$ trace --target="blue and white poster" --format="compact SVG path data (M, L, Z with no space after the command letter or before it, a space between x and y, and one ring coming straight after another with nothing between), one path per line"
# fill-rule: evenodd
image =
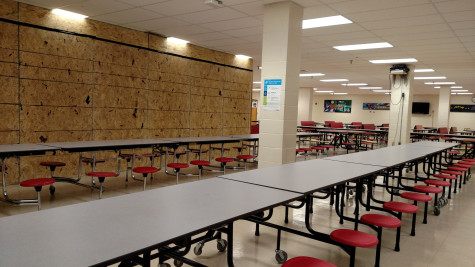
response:
M264 80L263 105L264 110L280 110L281 89L282 85L282 79L267 79L269 80Z

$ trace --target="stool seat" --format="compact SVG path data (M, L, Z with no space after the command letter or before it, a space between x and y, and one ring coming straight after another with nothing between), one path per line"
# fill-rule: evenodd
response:
M193 160L195 161L190 161L190 164L195 165L202 166L206 166L211 164L210 161L200 160Z
M373 225L380 227L391 228L396 228L400 226L402 224L400 220L394 217L385 215L377 214L366 214L361 217L361 221L368 224Z
M189 165L184 163L168 163L167 166L168 167L176 169L187 168L189 167Z
M215 161L225 163L233 162L235 160L232 158L222 157L220 158L216 158Z
M314 149L310 148L299 148L304 151L309 151L310 152Z
M397 212L408 213L417 213L418 209L418 207L414 205L402 202L390 201L389 202L385 202L383 205L384 208L390 210Z
M437 194L442 193L442 189L437 187L424 185L417 185L413 187L415 191L426 193L432 193Z
M133 168L133 172L145 174L143 173L153 173L158 172L158 168L153 167L149 167L143 166L145 167L137 167Z
M337 242L351 246L358 247L366 247L364 248L372 247L378 244L378 240L377 237L367 233L354 230L346 229L339 229L331 232L330 237L333 240Z
M156 153L147 153L142 155L144 157L156 157L160 155Z
M423 182L427 185L439 186L446 187L450 186L450 182L439 180L427 179Z
M245 160L249 159L253 159L255 157L251 155L238 155L237 158L240 159L244 159L242 160L246 159Z
M334 146L332 145L323 145L320 147L329 148L334 148Z
M355 145L355 143L345 142L341 144L345 145L350 146L352 145Z
M434 174L433 176L437 178L445 179L456 180L457 178L456 176L452 176L447 174Z
M405 199L416 201L424 202L428 202L432 200L432 197L428 195L419 193L411 192L402 192L400 196Z
M191 152L194 153L198 153L196 154L202 153L206 153L209 151L206 149L201 150L197 149L192 149Z
M119 156L124 159L133 157L134 154L130 153L121 153Z
M112 172L91 172L87 173L88 176L97 177L115 177L116 175L116 173Z
M455 164L454 165L454 166L458 167L467 168L471 168L474 164L475 166L475 162L467 162L461 161Z
M94 161L91 159L82 159L82 162L87 163L91 163ZM105 162L105 159L96 159L95 162L97 163L101 163Z
M298 153L300 153L307 152L303 149L296 149L297 154Z
M449 174L458 176L463 175L463 173L458 171L450 170L442 170L441 172L445 174Z
M67 165L63 162L47 161L43 162L40 162L40 165L43 166L54 166L56 167L63 166Z
M328 262L318 259L310 257L300 256L301 257L296 257L286 261L282 266L283 267L337 267L337 266Z
M450 166L452 167L447 167L448 170L455 171L464 172L468 171L468 168L456 167Z
M461 153L457 151L456 151L447 151L447 153L453 155L457 155Z
M25 187L39 187L49 185L54 183L56 181L52 178L34 178L36 179L31 179L20 182L20 186Z
M168 150L168 155L175 155L179 156L184 155L187 153L185 152L175 152L177 153L169 151Z
M322 151L326 149L323 147L317 146L313 146L315 147L310 147L314 150Z
M464 161L475 162L475 159L469 159L465 158L467 159L463 159Z

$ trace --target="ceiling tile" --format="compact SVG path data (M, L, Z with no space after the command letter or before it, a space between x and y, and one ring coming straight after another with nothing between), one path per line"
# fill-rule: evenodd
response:
M131 0L114 0L118 2L127 4L132 5L136 7L146 6L147 5L156 4L162 2L171 1L169 0Z
M167 1L156 4L145 6L142 8L149 10L159 13L167 14L167 16L172 16L190 13L193 13L206 10L210 10L215 9L213 6L207 5L203 1L199 1L195 0L194 1L186 0L170 0L172 1ZM216 8L217 11L222 8Z
M74 12L89 16L91 17L103 14L111 13L119 11L133 8L133 6L126 4L117 2L113 0L90 0L82 2L65 6L63 9Z
M438 3L435 4L436 8L441 12L447 13L450 12L462 11L471 10L475 10L475 1L471 0L452 0L454 1L450 1Z
M263 31L263 27L261 26L257 26L259 27L253 27L237 29L227 30L226 33L227 34L234 37L241 37L255 35L261 35L262 37Z
M152 31L166 36L172 36L180 38L186 39L186 36L198 34L208 33L213 32L212 30L208 29L195 25L185 25L187 26L174 27L164 28L159 30L159 32L157 31Z
M217 31L225 31L235 29L239 29L251 27L258 25L262 25L262 22L252 17L242 17L244 18L232 19L224 21L208 23L201 24L202 27L208 28Z
M190 25L186 22L175 19L171 17L163 17L161 18L154 19L148 20L135 22L133 23L125 24L122 26L129 27L135 27L144 29L146 31L160 31L160 29L168 28L176 26L181 26Z
M475 9L472 9L472 10L457 12L443 14L445 15L443 17L449 22L468 21L473 21L475 18Z
M264 7L260 1L254 1L256 2L251 2L232 6L232 8L238 11L251 16L263 15L264 13Z
M138 8L133 8L117 12L101 15L90 17L93 19L108 21L118 25L124 24L151 19L162 17L163 16L151 11Z
M391 9L400 7L431 3L427 0L402 0L392 1L370 0L353 0L355 1L341 2L342 3L329 4L330 7L343 14L349 14L353 13L369 11L374 10L378 10Z
M222 21L239 18L245 17L247 15L230 8L225 7L221 8L213 9L210 10L197 12L184 15L175 16L179 19L195 24L213 22Z

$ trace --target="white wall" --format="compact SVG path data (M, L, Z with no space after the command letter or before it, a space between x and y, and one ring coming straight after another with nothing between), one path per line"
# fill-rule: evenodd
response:
M454 112L450 112L450 117L449 126L454 126L458 128L458 130L462 130L465 128L475 129L475 113ZM451 104L468 104L475 105L475 103L471 102L471 98L475 95L452 95L451 98Z
M313 98L313 89L311 88L300 88L299 91L298 106L298 110L297 125L300 125L301 121L307 121L312 120Z

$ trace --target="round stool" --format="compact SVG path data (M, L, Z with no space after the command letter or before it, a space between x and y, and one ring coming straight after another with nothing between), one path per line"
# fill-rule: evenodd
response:
M63 162L47 161L43 162L40 162L40 166L44 166L49 168L51 173L51 178L54 178L54 172L56 168L57 167L61 167L67 165ZM49 190L51 195L54 195L55 191L55 187L52 185L50 185Z
M402 217L402 213L409 213L416 214L418 210L418 206L406 203L393 201L390 201L383 204L383 208L399 213L398 214L397 216L400 221ZM400 225L397 229L396 243L395 247L395 251L400 251L400 239L401 227ZM413 216L411 233L411 237L415 235L415 222L416 216Z
M318 152L322 152L326 149L324 147L318 146L314 146L310 148Z
M372 247L378 244L378 238L370 234L354 230L346 229L339 229L331 232L330 237L334 241L350 246L350 267L354 267L355 263L355 259L356 247L363 247L365 248Z
M418 203L416 202L424 202L424 213L423 224L427 224L427 218L428 204L431 200L432 202L432 197L428 195L419 193L411 192L404 192L399 195L402 197L402 198L414 201L413 205L417 206Z
M433 176L436 178L443 179L444 181L449 180L449 186L448 195L448 199L452 199L451 198L452 180L457 180L457 177L455 176L450 175L446 174L434 174ZM445 193L445 186L443 190L443 196Z
M193 160L195 161L190 161L190 164L195 165L198 167L199 171L199 179L201 179L202 174L203 166L209 166L211 164L210 161L200 160Z
M147 176L148 174L152 174L158 172L158 168L152 167L135 167L134 169L133 167L133 172L137 173L141 173L143 176L143 190L145 190L146 186L146 182Z
M425 195L432 194L430 193L435 194L434 203L434 215L438 216L440 213L440 207L437 205L438 201L438 195L440 192L441 194L443 190L440 188L433 186L421 185L417 185L413 187L415 191L425 193L427 194Z
M300 256L301 257L296 257L286 261L282 266L283 267L337 267L337 266L328 262L318 259L310 257Z
M150 167L154 167L154 158L156 157L160 157L160 167L157 169L159 170L161 169L161 165L162 161L161 160L161 155L163 154L157 153L146 153L142 155L142 157L146 157L150 159L150 163L151 163ZM153 173L152 172L150 178L152 181L153 177Z
M254 156L250 155L238 155L237 158L244 161L244 170L246 170L247 166L247 160L254 159Z
M221 158L217 158L214 160L221 163L221 167L223 168L223 174L225 174L226 164L234 161L234 159L233 158L223 157L219 157Z
M99 181L100 185L100 193L99 197L101 200L102 196L103 186L103 182L104 182L106 177L115 177L116 175L116 173L112 172L89 172L91 173L87 173L87 175L93 177L97 177Z
M36 192L37 192L37 196L38 210L42 209L41 208L41 198L40 193L42 189L43 186L50 185L54 183L56 181L52 178L38 178L34 179L31 179L20 182L20 186L25 187L34 187Z
M376 250L376 254L375 267L379 267L380 263L380 256L382 236L382 229L383 227L388 228L396 228L401 226L401 221L395 217L378 214L366 214L361 217L361 221L364 223L371 225L377 226L378 242Z
M442 195L438 200L436 204L439 206L444 206L446 203L447 205L447 200L445 197L445 187L449 187L450 188L451 184L450 182L439 180L431 179L427 179L423 181L426 185L430 185L443 188L442 189ZM448 190L450 191L450 189Z
M167 167L173 168L175 173L176 173L176 182L178 185L178 179L180 170L183 168L188 168L189 166L188 164L182 163L169 163L168 162Z
M458 171L452 170L442 170L441 173L446 174L448 174L454 176L459 176L460 178L461 180L461 178L463 174L463 173ZM455 180L454 189L453 193L457 193L457 185L458 181L457 180L459 179L457 179Z

